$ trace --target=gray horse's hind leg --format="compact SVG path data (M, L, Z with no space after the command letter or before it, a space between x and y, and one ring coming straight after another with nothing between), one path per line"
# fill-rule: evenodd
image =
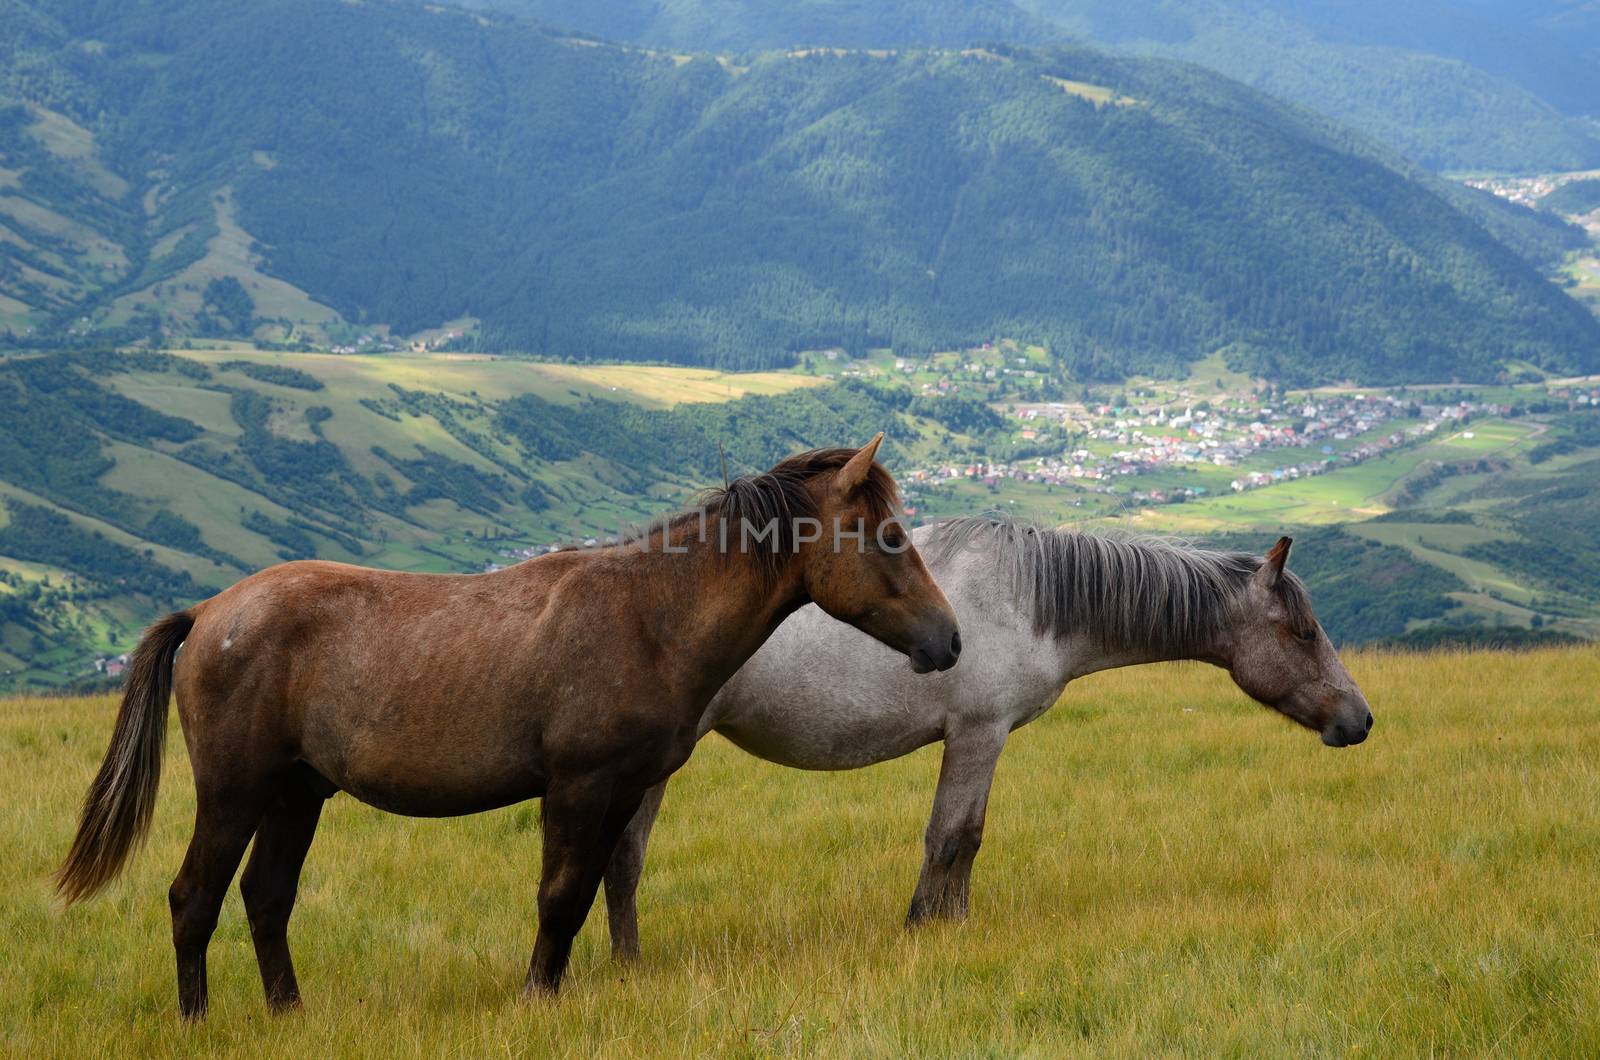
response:
M933 810L926 833L924 863L907 917L908 927L932 919L963 919L968 913L971 866L981 843L987 802L997 760L1009 732L1003 728L968 730L947 735Z
M640 806L618 843L605 871L604 882L613 959L622 963L638 959L640 949L637 918L636 894L644 863L647 845L668 782L664 781L647 791Z

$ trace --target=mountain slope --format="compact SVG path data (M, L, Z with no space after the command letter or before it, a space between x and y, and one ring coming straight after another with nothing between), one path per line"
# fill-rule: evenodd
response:
M1085 39L1137 53L1188 59L1335 118L1386 142L1433 169L1577 170L1600 163L1600 22L1592 6L1559 0L1477 0L1469 3L1314 0L1018 0L1021 7Z
M120 328L118 335L248 332L283 337L351 322L409 333L475 317L479 346L585 358L657 359L741 367L786 364L796 351L834 345L927 350L1010 336L1044 343L1079 378L1182 371L1184 363L1225 348L1236 365L1289 381L1491 378L1511 359L1570 373L1600 365L1600 324L1428 185L1361 141L1240 86L1193 68L1064 49L762 54L744 65L602 45L516 20L395 4L221 3L202 21L181 4L64 5L61 67L104 91L91 159L128 185L114 201L126 264L106 267L88 295L68 291L44 308L53 331ZM23 190L38 198L66 184L33 178ZM27 302L30 289L13 282L4 294Z
M579 3L574 0L468 0L460 6L501 11L591 32L611 40L630 41L689 52L766 50L819 45L846 48L916 47L959 47L979 42L1041 43L1064 40L1064 33L1045 19L1028 14L1010 0L877 0L868 3L833 0L611 0L601 3Z
M1190 60L1347 123L1435 169L1572 170L1600 162L1600 8L1572 0L1478 0L1450 3L1429 0L988 0L980 4L887 5L864 2L775 3L771 0L675 0L669 3L614 0L474 0L470 5L509 11L661 48L747 50L813 44L877 48L996 41L1039 43L1070 38L1132 53Z

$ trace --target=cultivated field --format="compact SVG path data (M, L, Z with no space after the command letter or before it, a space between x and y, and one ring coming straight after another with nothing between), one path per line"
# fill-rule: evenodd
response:
M531 941L538 840L534 806L441 823L384 816L341 797L332 802L310 857L292 936L308 1008L284 1019L266 1017L238 895L230 897L211 951L212 1015L202 1028L185 1031L176 1021L165 891L187 840L192 787L175 732L152 844L108 895L61 916L43 878L67 846L75 808L110 733L111 699L0 702L0 938L0 1052L9 1055L572 1055L1287 1054L1595 1055L1600 1052L1600 709L1600 651L1588 649L1518 655L1352 656L1379 720L1369 744L1337 753L1244 700L1221 673L1195 664L1104 674L1080 683L1046 719L1018 733L1001 764L969 922L907 934L899 927L917 867L937 753L851 774L813 776L758 763L715 739L703 745L668 796L641 896L646 958L635 970L610 965L598 913L580 939L566 993L553 1003L516 1001Z

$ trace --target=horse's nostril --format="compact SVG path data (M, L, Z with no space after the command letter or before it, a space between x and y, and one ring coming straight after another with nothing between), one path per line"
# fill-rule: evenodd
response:
M950 653L952 657L959 657L962 650L962 643L959 631L955 631L952 635L950 646Z
M1369 711L1366 716L1366 730L1370 732L1374 724L1374 718L1371 712Z

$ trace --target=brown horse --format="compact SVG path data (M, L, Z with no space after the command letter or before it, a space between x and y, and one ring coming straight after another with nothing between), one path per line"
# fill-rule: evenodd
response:
M240 884L267 999L274 1011L300 1002L285 931L323 802L339 790L391 812L423 816L460 815L543 797L543 865L538 894L538 932L523 995L555 991L613 849L645 793L687 761L709 699L788 615L809 601L910 657L916 670L948 669L961 651L954 613L895 520L895 483L874 459L882 434L865 448L809 451L707 495L703 506L609 549L557 552L494 573L458 576L392 573L318 561L288 563L257 573L201 604L155 622L137 648L108 754L88 794L76 838L57 879L69 905L111 881L148 827L156 794L169 692L174 686L196 786L196 823L186 858L170 891L180 1010L187 1019L203 1015L207 1001L205 953L226 891L252 835L255 844Z

